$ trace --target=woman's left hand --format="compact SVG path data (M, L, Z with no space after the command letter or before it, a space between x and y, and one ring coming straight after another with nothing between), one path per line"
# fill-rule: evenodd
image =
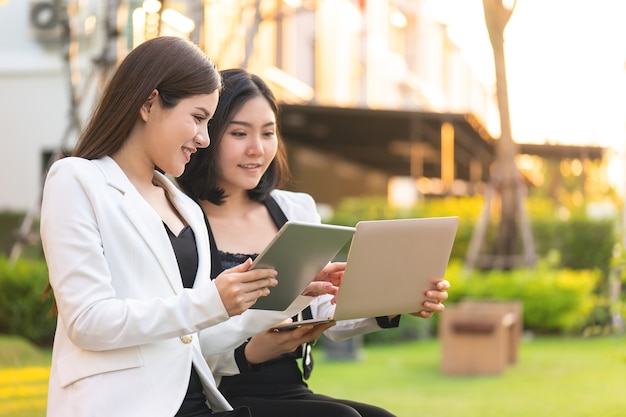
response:
M342 280L346 267L346 262L331 262L326 265L318 274L313 281L322 281L331 282L335 286L340 287Z
M306 296L316 297L322 295L328 294L332 294L333 298L331 301L332 304L335 304L338 297L339 291L339 287L335 286L331 282L321 281L314 281L309 284L301 294L301 295Z
M347 262L333 262L326 265L315 278L313 282L310 283L302 293L302 295L315 297L326 294L331 294L334 296L330 303L335 304L337 300L341 283Z
M445 307L443 303L448 299L448 295L447 291L450 287L450 283L446 280L442 279L436 283L436 289L426 291L425 295L431 300L423 302L424 309L417 312L411 313L411 315L423 318L430 318L436 313L440 313L444 311Z
M316 339L327 329L335 324L333 321L329 323L315 324L304 324L290 331L275 331L271 329L260 333L252 337L246 346L244 352L247 361L251 364L258 364L269 360L281 354L292 352L303 343L312 342Z

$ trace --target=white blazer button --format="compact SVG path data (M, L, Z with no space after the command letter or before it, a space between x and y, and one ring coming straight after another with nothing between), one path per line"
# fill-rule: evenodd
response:
M193 339L192 335L183 335L185 336L181 336L180 339L182 343L187 344L191 343Z

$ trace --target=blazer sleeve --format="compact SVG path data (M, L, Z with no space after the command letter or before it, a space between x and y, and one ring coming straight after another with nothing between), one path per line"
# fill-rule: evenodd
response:
M314 223L321 223L321 217L317 209L316 203L312 196L306 193L281 190L274 190L271 194L283 211L286 217L290 220Z

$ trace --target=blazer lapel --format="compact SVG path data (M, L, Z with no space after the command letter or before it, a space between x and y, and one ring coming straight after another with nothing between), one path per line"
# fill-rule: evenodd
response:
M183 290L182 280L175 255L168 236L162 221L154 210L137 191L125 174L113 159L109 157L105 157L97 161L103 171L109 185L121 191L122 195L120 206L130 221L152 252L163 270L174 292L178 293Z

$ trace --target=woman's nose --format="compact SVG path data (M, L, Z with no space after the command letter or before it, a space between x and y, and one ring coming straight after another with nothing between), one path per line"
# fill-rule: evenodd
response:
M263 152L263 147L261 139L259 136L255 136L251 138L251 139L248 146L248 152L251 154L258 154Z
M209 146L210 142L208 131L206 132L200 132L196 135L195 140L196 146L200 148L205 148Z

